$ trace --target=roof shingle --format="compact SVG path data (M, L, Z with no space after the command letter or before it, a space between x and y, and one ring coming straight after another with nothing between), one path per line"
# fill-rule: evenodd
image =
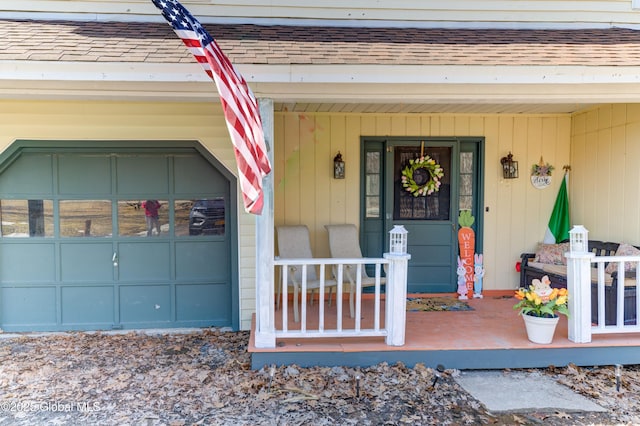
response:
M626 29L540 30L375 28L235 25L205 25L234 64L376 64L399 65L533 65L640 66L640 31ZM189 62L194 60L169 26L163 23L97 22L14 20L0 20L0 60L76 61L172 63Z

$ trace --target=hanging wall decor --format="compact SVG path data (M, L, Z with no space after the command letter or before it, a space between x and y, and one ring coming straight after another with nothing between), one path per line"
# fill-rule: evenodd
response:
M555 167L548 163L544 163L542 155L539 163L532 166L531 173L531 182L534 187L538 189L543 189L549 186L552 180L551 175Z

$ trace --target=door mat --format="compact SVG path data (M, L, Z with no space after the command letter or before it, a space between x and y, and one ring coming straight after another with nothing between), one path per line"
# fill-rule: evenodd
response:
M427 297L423 298L407 298L406 310L410 312L415 312L422 311L426 312L433 311L467 311L474 310L467 302L450 297Z

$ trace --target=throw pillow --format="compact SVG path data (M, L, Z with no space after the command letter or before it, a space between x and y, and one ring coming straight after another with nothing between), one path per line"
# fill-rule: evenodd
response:
M640 256L640 250L633 246L625 243L621 243L618 248L616 252L615 256ZM618 266L617 262L611 262L606 266L605 272L610 274L617 271ZM636 267L636 262L625 262L625 271L635 271Z
M567 260L563 254L569 251L569 243L568 243L550 244L539 243L536 252L534 261L547 264L565 265L567 264Z

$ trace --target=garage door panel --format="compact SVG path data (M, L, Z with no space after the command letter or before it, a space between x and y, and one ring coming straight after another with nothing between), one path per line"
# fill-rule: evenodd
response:
M230 300L229 287L223 283L216 284L212 283L209 284L182 284L176 286L176 311L177 321L212 321L209 325L218 325L227 324L230 317L231 307L228 301Z
M48 154L22 154L9 168L2 172L2 179L0 179L0 192L3 193L37 194L50 194L53 188L52 155Z
M169 175L166 156L157 155L153 156L117 156L117 190L119 194L138 194L142 193L163 194L169 192Z
M175 156L174 165L175 170L174 175L175 194L210 193L224 193L228 191L228 181L220 172L214 169L202 156L193 155L189 156Z
M189 242L180 242L176 243L176 279L179 281L200 280L215 281L223 281L228 279L228 266L229 260L228 245L223 241L203 241L199 242L191 241Z
M0 279L3 282L15 282L19 281L24 283L45 282L51 282L55 281L55 245L51 243L35 244L31 243L9 243L0 246Z
M113 247L112 243L63 243L60 247L61 278L63 282L97 282L112 281L114 278L113 253Z
M101 155L69 155L59 155L58 179L59 193L64 195L81 194L105 195L111 193L111 161L109 156Z
M55 287L10 287L2 289L2 312L1 316L2 320L2 324L5 329L11 331L20 331L34 327L39 327L45 330L49 326L53 326L57 323L56 308L56 291Z
M114 287L109 285L101 286L94 286L62 287L61 292L62 322L65 325L72 325L76 324L89 327L92 326L111 326L114 322Z
M0 204L5 222L0 230L0 328L15 331L105 329L160 327L238 326L238 292L234 289L237 261L232 238L237 238L235 224L236 204L230 205L231 186L225 170L183 144L163 149L168 144L130 143L118 151L110 144L65 143L57 150L55 141L48 141L44 147L21 150L0 174ZM141 203L148 199L158 200L162 205L159 214L160 232L147 237L147 217Z
M142 242L120 243L118 246L118 256L119 260L118 264L120 281L140 281L145 282L162 280L167 281L171 279L171 257L170 246L167 241L153 242Z
M138 286L120 286L120 322L126 324L168 322L171 320L171 297L170 286L166 285L142 285Z

